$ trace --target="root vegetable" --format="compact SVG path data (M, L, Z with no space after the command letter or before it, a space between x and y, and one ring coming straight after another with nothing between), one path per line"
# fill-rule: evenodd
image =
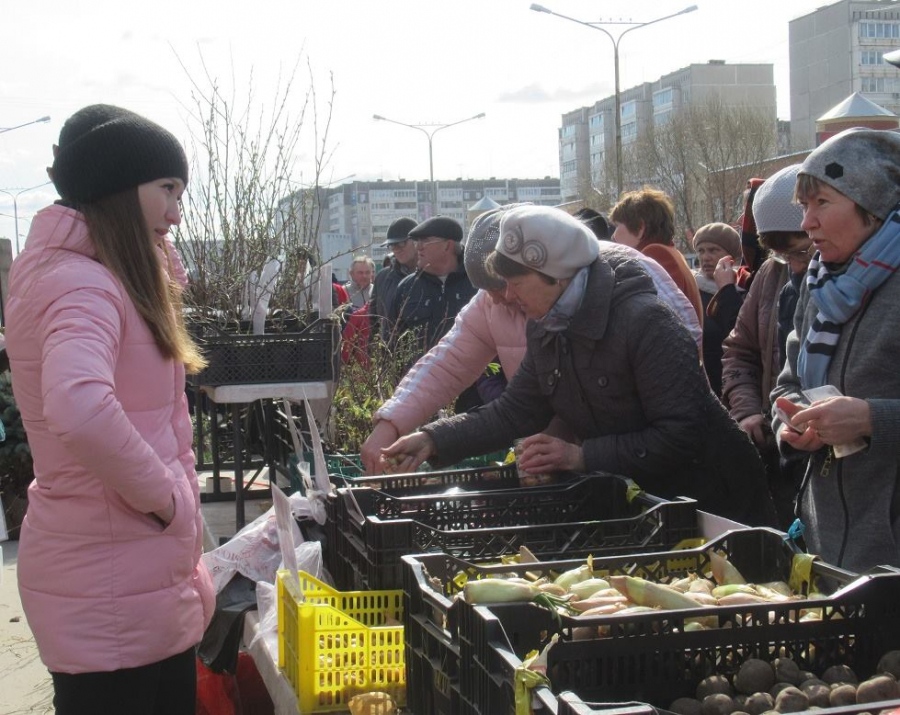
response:
M555 579L554 583L562 587L569 591L574 585L592 578L592 570L590 564L585 564L577 568L563 573Z
M628 599L621 595L611 597L593 597L582 600L574 601L570 604L574 610L581 612L585 612L596 608L608 606L620 606L628 603Z
M776 680L776 682L788 683L794 685L802 682L800 676L800 670L796 663L791 658L776 658L773 663Z
M799 689L793 686L789 686L781 691L775 699L775 709L781 713L787 713L800 712L808 709L809 705L809 700L807 695Z
M577 627L572 629L572 640L589 640L598 637L598 628L595 626L585 626L583 627Z
M701 702L701 715L730 715L735 709L735 705L731 696L721 693L716 693L708 696Z
M554 583L545 583L538 586L538 587L541 592L549 593L561 597L566 596L568 592L560 586Z
M747 694L762 693L769 690L775 682L775 674L772 665L760 659L748 659L740 668L735 676L734 685L739 692Z
M825 670L822 676L822 680L826 683L830 684L837 683L849 683L856 684L859 682L857 676L851 668L845 665L834 665Z
M612 615L622 610L620 604L610 604L610 605L595 607L581 613L578 615L587 616L599 616Z
M711 594L712 589L714 588L714 584L707 579L697 579L690 584L688 591L692 593L704 593Z
M717 599L711 595L705 592L697 591L699 592L690 592L684 593L687 597L695 601L699 606L715 606L719 603Z
M900 650L893 650L885 654L879 661L877 668L877 672L880 674L889 673L895 677L893 678L900 680Z
M831 690L827 684L814 681L809 681L800 688L806 694L809 700L810 706L828 707L830 703L830 696Z
M670 587L658 584L644 579L628 576L611 576L610 581L616 589L630 600L638 605L656 607L664 609L674 609L697 608L698 604L694 600Z
M829 706L836 707L847 706L856 704L856 686L849 684L839 684L832 688L829 695Z
M806 682L810 680L821 680L813 672L804 670L799 670L799 678L798 682L801 684Z
M758 586L775 592L786 597L790 597L794 595L789 585L782 581L775 581L771 582L765 582L757 585Z
M524 602L530 601L541 592L538 588L528 584L496 578L468 581L464 587L464 595L466 602L470 604L491 603Z
M751 715L760 715L774 708L775 700L768 692L757 692L747 698L745 705L746 711Z
M755 589L750 585L742 583L734 583L715 587L712 591L712 595L717 598L719 598L739 593L758 595Z
M606 590L610 588L609 582L603 579L593 578L589 578L569 587L568 591L576 596L580 599L586 599L593 595L599 591Z
M769 692L772 697L777 698L780 693L784 690L790 687L796 687L791 684L786 682L776 682L772 687Z
M737 606L752 605L769 602L766 598L752 593L741 592L723 596L718 598L718 605L723 606Z
M737 568L724 556L716 552L709 552L712 573L716 583L720 585L737 584L746 584L746 581Z
M717 675L712 675L702 680L697 686L696 695L697 699L702 702L707 696L715 694L725 694L730 696L734 693L730 682L725 676Z
M856 698L859 704L895 699L900 697L896 680L892 676L886 675L877 675L859 684L857 689Z
M688 590L693 582L699 577L692 573L687 576L676 580L669 584L669 586L683 593Z

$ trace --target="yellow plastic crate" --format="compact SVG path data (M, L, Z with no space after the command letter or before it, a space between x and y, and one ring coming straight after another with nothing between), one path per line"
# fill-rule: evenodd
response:
M279 619L279 666L291 684L298 698L300 713L322 713L346 710L348 701L357 694L378 691L389 693L399 706L405 705L406 676L403 625L384 625L388 620L403 622L403 590L339 592L303 571L298 572L300 591L286 570L280 570L277 579Z

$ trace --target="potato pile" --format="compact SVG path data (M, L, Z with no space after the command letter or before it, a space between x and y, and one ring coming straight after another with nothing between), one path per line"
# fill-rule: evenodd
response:
M851 668L843 665L830 666L818 677L814 673L801 670L794 661L788 658L777 658L771 663L757 659L747 659L731 680L723 675L713 675L700 682L696 691L696 698L678 698L668 708L679 715L771 715L806 711L812 709L846 706L900 699L900 649L886 653L880 660L875 675L861 683Z

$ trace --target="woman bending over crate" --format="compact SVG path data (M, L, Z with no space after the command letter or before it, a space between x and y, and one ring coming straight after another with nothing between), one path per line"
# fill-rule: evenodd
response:
M452 464L467 456L489 452L527 435L519 465L525 470L539 473L558 470L601 471L629 476L649 492L663 497L688 496L697 498L702 508L751 525L774 524L774 509L766 487L763 467L755 448L711 392L689 332L670 309L658 299L654 284L643 267L628 251L612 246L602 252L589 229L562 211L545 207L523 206L503 214L495 250L488 259L487 268L506 285L505 296L528 316L526 356L502 397L477 411L434 422L384 449L384 458L395 461L397 470L410 471L426 460ZM539 433L557 415L578 434L580 445Z
M29 489L29 508L21 533L18 576L22 603L42 659L52 674L56 714L119 713L150 715L192 715L195 710L195 647L212 615L214 595L209 575L200 561L202 533L197 480L191 446L192 432L185 396L185 371L202 369L204 362L181 323L178 277L185 274L165 239L169 228L180 223L180 199L188 178L188 162L175 136L145 118L111 105L92 105L77 112L63 125L50 173L61 200L36 214L25 247L11 268L7 334L15 391L33 455L35 478Z

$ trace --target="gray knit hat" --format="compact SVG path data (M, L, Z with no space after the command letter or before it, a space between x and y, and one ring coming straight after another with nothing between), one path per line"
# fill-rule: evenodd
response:
M753 202L752 211L758 233L777 232L798 233L802 231L803 209L793 200L797 176L801 169L801 164L794 164L780 170L764 181L757 191Z
M501 290L506 286L503 281L489 274L485 268L485 264L488 257L494 250L499 236L500 222L503 214L514 208L532 204L528 203L517 203L496 208L478 216L471 226L465 245L464 262L465 270L470 281L475 288L486 290Z
M560 209L543 206L522 206L503 213L500 225L500 236L495 247L499 253L522 265L559 280L572 278L580 268L590 265L598 257L600 243L590 229L576 219Z
M809 175L832 187L878 218L884 220L900 200L900 134L892 131L853 128L844 131L830 138L814 150L803 163L799 173Z

